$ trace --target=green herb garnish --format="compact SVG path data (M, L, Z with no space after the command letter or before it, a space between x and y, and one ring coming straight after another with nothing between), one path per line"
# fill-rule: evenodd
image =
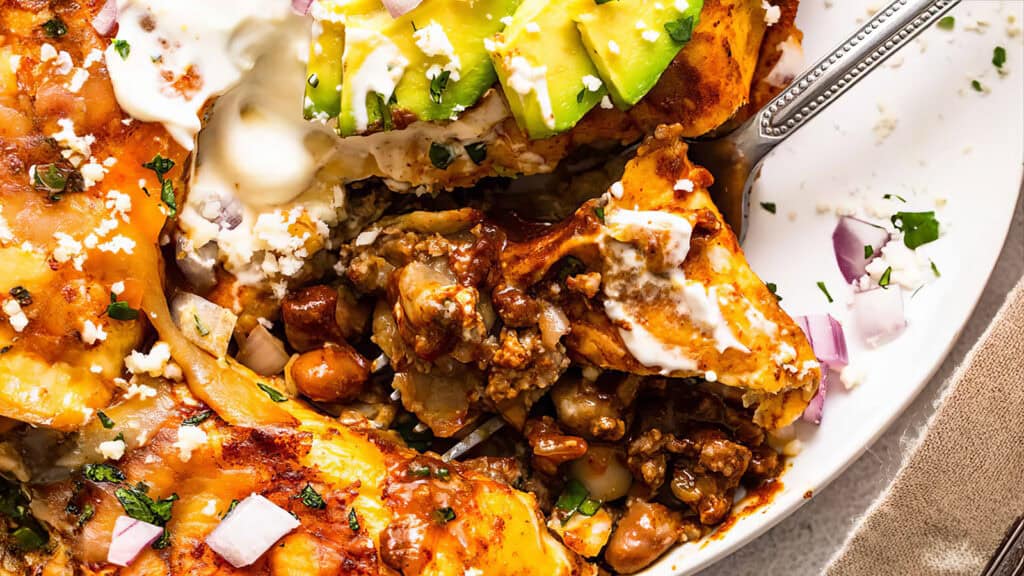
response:
M827 288L823 281L819 281L817 284L818 288L823 292L827 299L828 303L833 303L834 301Z
M456 156L450 147L435 142L431 144L429 151L429 157L433 166L441 170L447 169L454 161Z
M883 197L885 199L895 199L900 201L901 202L906 203L906 199L901 196L896 194L892 194L890 193L888 194L884 194Z
M694 25L694 20L692 16L687 16L674 21L667 22L664 27L668 34L675 42L680 43L688 42L691 38Z
M121 301L116 301L116 297L112 292L111 297L111 302L108 306L107 311L108 316L113 319L123 321L132 321L138 319L139 315L139 311L130 307L127 302Z
M580 514L589 517L593 516L601 508L602 501L587 497L580 505L577 510Z
M465 145L466 152L472 162L477 165L483 164L487 157L487 146L486 142L478 142Z
M445 524L455 519L456 515L454 511L451 507L443 507L434 511L435 518L439 524Z
M971 86L975 91L979 92L983 92L984 88L981 83L977 80L972 80L971 85Z
M938 21L937 25L940 29L947 30L953 30L955 23L955 18L952 16L945 16Z
M865 245L864 248L864 258L865 260L869 259L873 256L874 252L873 246L869 245Z
M588 89L584 88L577 94L576 99L577 103L581 103L584 101L587 90Z
M939 239L939 224L933 211L925 212L898 212L891 217L892 224L904 234L904 243L908 248L913 249Z
M603 206L596 206L592 209L595 215L603 224L605 221L605 212Z
M775 297L777 301L781 301L782 297L777 293L777 285L774 283L766 283L766 286L771 294Z
M83 526L86 523L94 516L95 512L94 506L90 503L86 503L82 509L78 517L76 524L79 527Z
M438 467L434 472L435 478L446 481L450 479L450 473L448 469L443 467Z
M55 164L40 164L32 167L32 184L36 190L47 193L49 200L56 202L60 200L65 192L74 192L81 191L83 187L83 181L79 173L71 169L62 167Z
M431 79L429 90L430 98L434 103L439 105L442 103L445 90L447 89L451 74L450 70L443 70Z
M169 217L174 218L177 212L177 207L173 184L172 180L166 178L166 175L175 165L174 161L157 154L151 161L143 164L142 167L152 170L156 175L161 186L161 200L169 209ZM144 190L148 196L148 191Z
M119 487L115 491L115 496L122 505L127 515L135 519L152 524L163 526L170 520L173 503L179 499L176 493L166 498L155 501L147 495L145 491L134 488Z
M51 38L59 38L65 35L69 31L66 25L59 17L55 17L43 23L42 28L46 35Z
M1001 46L994 47L992 63L996 68L1001 70L1007 59L1007 53L1005 48Z
M211 410L204 410L182 421L182 426L198 426L209 418L213 413Z
M238 499L232 499L227 510L226 510L222 516L222 519L225 518L233 512L240 502Z
M115 422L108 416L102 411L98 411L97 416L102 425L106 429L110 429L115 426Z
M936 278L941 277L941 274L934 261L930 261L930 266L932 271Z
M277 390L268 385L264 383L257 383L258 387L264 392L268 395L273 402L278 403L285 402L287 399L287 397Z
M886 268L879 280L879 286L883 288L887 288L891 283L892 266Z
M86 478L94 482L120 483L124 481L126 477L123 472L114 466L105 463L99 464L86 464L83 468L83 473Z
M124 60L126 60L130 53L131 48L129 43L122 39L114 39L112 43L114 49L120 56Z
M431 475L431 469L427 466L415 463L409 464L408 470L409 474L414 477L421 477L419 478L428 477Z
M307 79L307 83L310 87L314 88L318 87L320 82L317 74L312 72Z
M308 482L297 497L301 500L303 504L312 509L322 510L326 508L326 503L318 492L309 484Z
M208 336L210 333L209 329L205 327L200 318L197 314L193 314L194 323L198 334L203 337Z
M350 528L353 532L357 532L360 530L360 526L357 515L356 509L353 506L348 513L348 524Z
M777 208L776 204L772 202L761 202L760 205L763 209L772 214L776 214Z
M44 534L40 534L34 527L26 526L22 526L15 529L11 534L18 548L24 551L31 551L36 550L44 546L48 539Z

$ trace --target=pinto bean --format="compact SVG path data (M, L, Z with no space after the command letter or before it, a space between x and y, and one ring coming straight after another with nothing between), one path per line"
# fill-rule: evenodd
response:
M616 572L628 574L636 572L648 566L679 540L683 527L681 515L660 504L645 502L637 500L631 503L613 531L604 554L605 559Z
M338 294L333 288L322 285L304 288L286 297L282 303L282 312L287 339L294 348L300 351L307 351L322 345L326 342L337 342L342 340L342 335L336 320Z
M295 360L290 369L292 378L299 392L316 401L329 402L345 402L353 400L361 393L370 373L370 365L368 361L347 344L330 344L321 348L303 353Z

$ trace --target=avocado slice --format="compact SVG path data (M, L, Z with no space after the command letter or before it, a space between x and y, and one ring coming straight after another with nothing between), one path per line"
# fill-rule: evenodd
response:
M594 0L523 0L504 32L495 35L491 57L513 114L520 126L534 139L548 137L569 130L606 95L605 87L592 83L599 72L588 55L573 18L594 6Z
M340 111L340 89L342 82L342 56L344 48L344 24L346 16L350 14L363 14L376 11L379 6L379 0L318 0L311 5L311 12L314 17L307 68L304 104L303 110L306 120L315 119L324 122L339 115Z
M367 15L347 16L345 26L345 46L342 58L342 88L340 96L340 113L338 117L338 130L341 135L348 136L364 133L371 129L389 128L391 120L391 106L394 101L396 87L404 75L409 61L402 51L382 30L386 29L391 18L385 10Z
M441 121L454 119L461 111L474 105L484 93L495 84L497 77L483 42L505 27L501 19L511 16L521 0L426 0L416 9L392 22L384 32L409 57L410 63L396 91L397 109L410 114L423 121Z
M650 2L646 0L614 0L600 4L590 3L591 9L577 15L576 20L583 42L611 95L613 102L621 109L627 109L639 102L658 81L661 75L689 39L703 7L703 0L665 0L661 2Z

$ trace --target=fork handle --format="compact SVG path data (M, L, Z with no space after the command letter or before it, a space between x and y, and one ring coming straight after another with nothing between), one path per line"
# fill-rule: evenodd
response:
M896 0L877 13L854 34L804 72L757 114L756 126L762 155L786 138L835 101L861 79L958 4L961 0Z

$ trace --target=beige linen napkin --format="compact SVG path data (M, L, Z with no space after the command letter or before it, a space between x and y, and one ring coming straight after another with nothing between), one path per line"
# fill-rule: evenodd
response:
M943 402L893 482L859 522L827 569L828 576L941 575L979 575L1016 517L1024 513L1024 281L1019 282L994 320L954 375Z

